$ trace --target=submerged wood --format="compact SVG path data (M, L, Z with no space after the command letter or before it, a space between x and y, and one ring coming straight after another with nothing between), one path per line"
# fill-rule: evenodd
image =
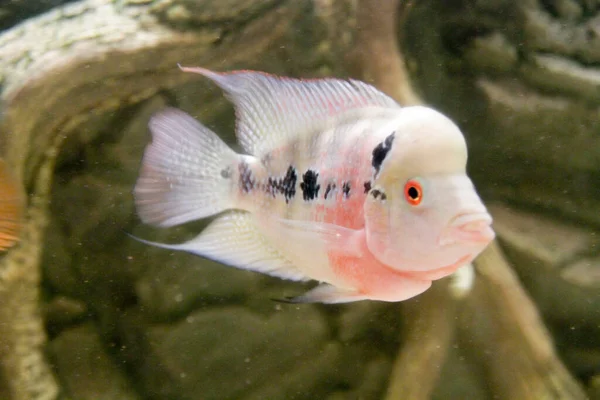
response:
M461 313L459 329L461 338L472 357L481 364L493 392L503 399L587 399L585 391L568 371L556 354L550 334L545 327L536 307L521 285L516 275L505 258L497 242L493 242L476 261L479 278L470 297Z
M403 55L400 51L397 38L397 29L398 21L404 19L410 10L412 1L391 0L387 1L360 0L357 5L357 11L356 44L354 50L349 57L357 67L357 71L361 78L379 88L403 105L413 105L423 103L410 83L408 72ZM402 14L397 13L402 6Z
M401 347L391 373L390 380L385 399L389 400L400 399L429 399L438 381L440 373L444 364L449 346L455 335L455 317L457 308L460 302L451 295L446 281L437 284L419 297L408 301L402 305L402 313L404 320Z

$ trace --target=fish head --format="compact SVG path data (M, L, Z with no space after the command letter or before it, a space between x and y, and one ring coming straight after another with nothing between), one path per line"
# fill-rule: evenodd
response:
M491 227L492 219L466 173L467 149L463 135L457 126L445 116L431 108L419 107L406 107L394 121L382 127L384 131L377 134L381 141L373 150L373 183L364 205L367 242L369 249L379 261L397 270L424 271L463 265L471 261L488 245L495 235ZM386 154L381 156L382 147Z

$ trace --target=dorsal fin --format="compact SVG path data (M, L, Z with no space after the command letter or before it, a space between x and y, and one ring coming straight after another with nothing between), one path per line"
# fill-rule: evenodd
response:
M360 81L329 78L325 79L303 80L275 76L264 73L251 71L235 71L227 73L218 73L199 67L195 68L179 66L183 71L197 73L209 78L223 89L236 108L237 121L236 134L239 142L246 152L259 157L264 155L301 134L325 127L327 121L348 111L366 107L400 108L395 101L372 86Z

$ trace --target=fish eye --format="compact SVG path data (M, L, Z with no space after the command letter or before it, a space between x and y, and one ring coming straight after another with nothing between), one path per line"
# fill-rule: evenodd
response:
M421 184L417 180L411 179L405 184L404 189L404 195L406 200L410 205L415 206L419 205L423 198L423 192Z

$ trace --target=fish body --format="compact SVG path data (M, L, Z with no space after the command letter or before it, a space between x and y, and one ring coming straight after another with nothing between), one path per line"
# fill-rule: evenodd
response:
M22 200L17 182L14 179L4 161L0 159L0 251L4 251L13 246L18 240L21 227L22 205Z
M305 81L248 71L217 73L201 68L182 68L206 76L222 88L235 105L237 118L236 136L247 154L237 154L225 145L217 135L180 110L166 109L149 121L153 139L145 152L139 179L134 190L138 212L143 222L166 227L221 213L197 238L183 244L171 245L147 242L161 247L187 251L240 268L253 270L292 280L318 280L322 285L291 301L335 303L363 300L402 301L428 289L432 281L448 275L469 262L492 240L491 219L465 172L467 155L463 134L448 118L428 107L401 107L390 98L363 82L332 79Z

